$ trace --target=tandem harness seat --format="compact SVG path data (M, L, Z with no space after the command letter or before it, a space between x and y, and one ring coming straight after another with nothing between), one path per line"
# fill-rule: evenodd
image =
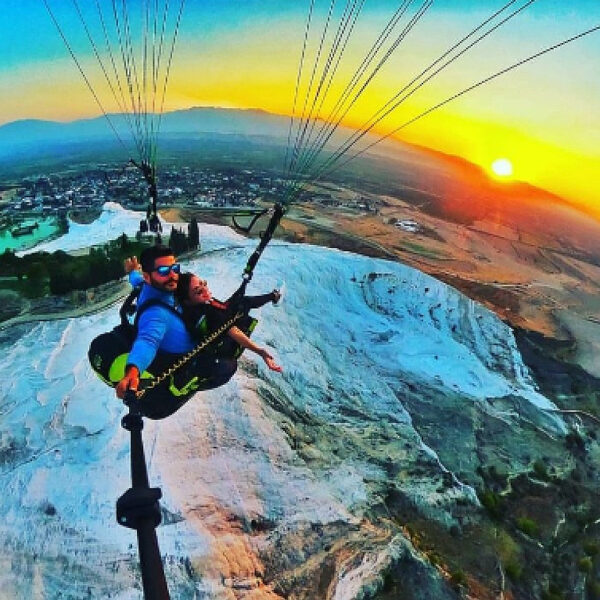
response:
M195 348L186 355L175 354L159 351L151 364L140 376L140 387L138 391L143 416L153 419L161 419L171 415L187 402L194 393L218 387L227 383L237 370L237 361L244 349L225 334L234 324L249 337L258 321L245 312L233 312L231 316L224 325L201 340ZM137 323L143 312L152 306L160 305L181 318L180 314L172 307L158 300L150 300L138 308L135 304L140 290L135 288L120 309L121 323L111 331L101 334L92 341L88 353L88 358L92 368L102 381L114 388L124 376L127 359L137 334ZM134 314L135 318L132 324L129 317Z

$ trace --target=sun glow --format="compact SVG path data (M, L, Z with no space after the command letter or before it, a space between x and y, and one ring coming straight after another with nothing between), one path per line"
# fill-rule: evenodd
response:
M513 172L513 165L508 159L504 158L499 158L494 161L491 165L491 170L494 175L499 178L508 178L512 176Z

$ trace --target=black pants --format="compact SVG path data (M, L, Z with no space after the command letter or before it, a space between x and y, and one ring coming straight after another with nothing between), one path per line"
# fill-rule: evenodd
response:
M241 298L240 305L240 309L246 312L250 311L252 309L259 308L270 302L272 302L275 298L272 292L271 293L255 296L245 296Z
M211 357L202 356L198 359L191 361L189 365L180 372L173 375L173 380L169 379L164 383L149 391L142 399L142 415L152 419L162 419L174 413L180 408L197 392L214 389L223 385L229 381L237 370L237 360L233 358ZM198 378L186 393L182 395L173 395L169 388L169 384L174 384L181 390L193 377Z
M202 357L192 362L191 370L198 379L200 390L204 390L213 389L227 383L235 373L237 369L237 359L226 357L212 357L209 359Z

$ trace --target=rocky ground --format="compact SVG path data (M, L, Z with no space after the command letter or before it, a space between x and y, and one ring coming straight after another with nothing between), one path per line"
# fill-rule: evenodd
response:
M402 531L412 543L410 553L400 549L389 561L383 585L374 585L371 594L365 589L365 598L443 598L447 597L545 599L600 598L600 512L598 508L600 451L599 435L600 397L598 352L600 293L600 263L597 256L574 251L557 239L536 240L510 228L493 227L485 222L465 226L430 216L396 199L385 197L381 214L347 213L296 206L284 221L279 235L287 239L322 245L403 262L440 279L493 310L515 330L517 344L542 393L563 410L570 430L564 437L544 434L518 398L505 397L489 414L478 409L466 410L463 402L444 394L445 428L440 430L439 392L407 383L397 391L422 439L438 453L444 465L476 489L484 512L474 515L469 509L461 516L459 502L453 525L441 524L418 509L395 487L376 491L382 502L371 507L364 521L343 532L304 531L300 539L314 549L331 535L341 545L335 553L323 554L318 564L270 565L277 572L289 572L289 584L279 578L276 589L285 597L302 582L307 592L289 597L308 598L327 597L328 572L335 573L341 556L350 556L354 536L395 547L396 536ZM322 425L302 422L294 417L301 439L312 440L307 447L300 440L297 452L308 452L306 459L315 460L314 440L336 438L335 432L318 431ZM402 231L388 222L392 219L415 219L422 227L418 233ZM438 583L434 571L424 574L434 564L442 575ZM372 447L390 443L383 439L369 440ZM414 577L422 582L415 594ZM369 560L363 552L357 562ZM439 482L442 488L453 482Z
M477 229L445 223L386 198L392 213L381 215L315 215L307 208L284 221L283 237L394 259L431 273L488 306L513 327L520 352L529 367L541 392L561 408L566 429L558 428L552 412L543 417L521 396L508 394L471 403L439 381L404 375L386 380L386 391L396 397L407 414L382 418L369 402L361 402L360 382L344 382L347 365L330 381L312 387L303 380L290 380L290 390L263 383L251 361L242 360L239 387L228 396L210 395L192 409L149 429L161 434L152 446L153 465L167 491L166 523L185 521L212 540L213 551L192 556L184 571L168 575L218 581L223 598L251 600L346 598L428 600L463 598L518 600L600 598L599 423L600 405L593 365L596 265L555 247L528 254L505 230L502 238ZM123 286L109 287L36 307L36 315L23 314L21 320L85 314L113 302L123 293ZM376 311L385 310L385 274L352 283L362 288L365 301L377 297ZM425 228L418 234L400 231L386 221L391 215L418 220ZM340 496L321 505L318 488L323 484ZM451 309L438 316L432 303L421 318L447 319ZM315 395L314 402L296 403L299 392ZM199 478L191 498L188 482L190 471ZM383 333L373 343L384 348L387 340ZM286 494L278 494L278 481L287 482ZM336 506L337 516L326 514L324 506ZM403 296L399 280L392 297ZM213 469L221 463L227 476ZM356 395L347 385L358 385Z
M470 225L461 224L430 215L412 205L390 196L372 196L383 205L378 214L332 208L298 205L289 210L277 234L287 239L342 249L365 255L395 260L430 274L491 309L512 327L541 334L549 338L566 342L561 358L583 367L593 376L600 375L599 347L600 339L600 244L596 252L583 252L566 246L560 235L551 232L535 239L533 235L514 226L501 226L484 220ZM417 220L421 228L418 232L403 231L390 222L399 219ZM192 211L173 209L164 214L170 220L185 220L191 217Z

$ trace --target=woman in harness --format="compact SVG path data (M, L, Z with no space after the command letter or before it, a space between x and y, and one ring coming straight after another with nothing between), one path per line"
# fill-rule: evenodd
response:
M277 304L281 298L281 290L275 289L270 293L257 296L242 296L238 298L237 292L224 302L220 301L213 297L212 293L208 286L207 281L190 272L179 273L175 295L176 299L182 309L182 318L190 334L198 341L204 338L211 332L216 330L235 314L236 310L247 314L250 310L259 308L268 303ZM261 356L270 369L280 372L282 367L277 366L268 351L252 342L246 334L237 326L232 326L226 333L236 343L244 349L250 350ZM142 285L144 281L139 263L136 257L130 257L124 261L124 268L130 283L134 289Z
M260 356L271 370L281 373L282 369L267 350L254 343L249 336L258 322L248 314L251 309L259 308L270 302L277 305L281 297L281 292L275 289L270 293L257 296L244 296L238 297L236 293L225 302L215 299L206 281L191 272L179 273L175 295L175 299L182 310L181 317L187 330L196 342L203 340L211 333L221 328L237 313L243 313L238 324L230 326L222 339L206 349L194 362L194 372L213 387L218 387L228 381L237 369L237 359L246 348ZM130 282L135 289L145 283L137 259L132 257L125 261L124 266Z
M259 355L264 361L268 368L274 371L281 372L282 368L276 364L271 354L265 349L252 342L240 326L252 332L256 323L248 314L251 309L259 308L268 303L277 304L282 296L279 290L274 290L270 293L258 296L243 296L239 299L235 293L227 302L221 302L213 297L206 281L189 272L180 274L177 289L175 296L183 310L182 316L187 329L196 340L204 339L210 332L215 331L221 327L237 312L243 312L243 324L233 326L227 330L228 339L223 340L216 348L207 354L223 354L223 347L238 346L233 351L233 359L237 358L243 349L247 349Z

